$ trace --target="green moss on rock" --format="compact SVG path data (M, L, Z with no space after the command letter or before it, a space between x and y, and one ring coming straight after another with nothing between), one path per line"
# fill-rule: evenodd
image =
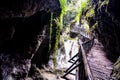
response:
M114 68L112 76L117 80L119 80L120 78L120 55L119 57L115 64L114 63Z
M95 13L93 8L90 8L86 14L86 18L94 16Z

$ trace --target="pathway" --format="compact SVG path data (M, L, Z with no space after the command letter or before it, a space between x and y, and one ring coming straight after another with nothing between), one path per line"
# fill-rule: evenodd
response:
M94 45L93 46L87 55L87 59L92 73L94 78L96 79L94 80L110 80L110 75L112 71L113 67L113 63L108 59L107 60L106 54L103 49L103 47L101 43L97 41L99 40L95 39L94 41Z

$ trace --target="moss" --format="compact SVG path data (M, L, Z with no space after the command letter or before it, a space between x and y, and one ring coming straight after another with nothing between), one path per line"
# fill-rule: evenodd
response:
M81 13L78 13L75 18L75 22L79 22Z
M80 17L84 8L87 6L89 0L71 0L71 1L67 1L67 0L59 0L60 4L62 10L61 10L61 13L59 18L59 21L60 21L60 28L62 30L64 26L67 26L67 25L64 25L64 23L67 23L67 22L64 21L68 21L67 19L64 19L63 17L67 16L67 15L71 15L71 16L68 16L72 18L72 22L71 22L72 23L72 22L79 22L80 19ZM73 15L74 15L74 18L73 18ZM70 21L68 23L70 23ZM70 13L70 14L69 13ZM64 19L64 20L63 20ZM63 22L64 22L64 23Z
M120 55L119 57L115 64L114 63L114 68L112 76L117 80L119 80L120 78Z
M58 46L60 35L60 30L59 26L57 26L56 33L56 40L55 47L55 51L58 50Z
M60 28L62 31L63 25L63 17L67 10L67 1L65 0L59 0L62 11L61 12L59 20L60 18L59 22L60 20Z
M54 61L54 66L55 68L57 64L57 60L56 56L58 52L58 42L59 42L57 38L56 41L54 51L54 56L53 63Z
M53 53L54 58L53 62L54 60L54 67L56 67L57 61L56 56L58 52L58 45L60 37L60 33L61 29L60 31L60 25L59 27L60 24L58 20L59 19L55 19L56 25L57 23L56 29L55 40L55 44L53 52L54 54Z
M86 33L89 34L91 34L94 29L95 29L98 24L98 21L97 21L91 26L89 26L89 24L86 19L83 23L84 28Z
M84 9L88 4L89 0L81 0L80 5L81 5L78 10L80 12L76 14L75 21L78 22L79 22L80 18L81 15Z
M56 32L55 37L56 35L55 40L56 40L55 43L54 51L56 52L57 49L58 51L58 46L60 35L60 30L61 32L60 27L61 23L60 22L58 19L55 19L56 24L57 24L56 28Z
M91 30L94 30L98 24L98 20L91 28Z
M55 53L54 55L54 59L53 60L54 66L54 70L55 70L57 63L57 59Z
M120 55L118 59L114 65L116 65L120 63Z
M86 7L89 1L90 0L81 0L81 6L82 10Z
M62 11L60 12L65 13L67 9L67 1L65 0L59 0L60 4L60 6L62 10Z
M49 35L50 33L49 38L49 52L51 48L51 44L52 32L52 27L53 17L53 13L51 13L50 26L50 31Z
M62 70L57 69L57 70L54 71L53 74L58 74L63 75L64 71Z
M64 13L61 13L60 16L59 20L60 18L60 30L64 29L63 28L63 17Z
M55 21L57 25L56 28L56 32L55 37L56 35L55 40L55 44L54 51L55 53L58 49L58 45L60 36L60 30L61 32L60 26L61 24L58 18L53 20Z
M60 32L63 32L64 31L63 28L64 26L69 26L70 27L71 23L69 23L70 21L69 22L65 22L65 21L69 21L66 18L63 18L64 16L67 16L68 11L69 13L73 13L72 16L74 15L74 18L72 17L72 19L75 19L73 20L74 22L79 22L79 21L82 11L87 5L88 0L71 0L67 6L67 0L59 0L60 3L60 6L61 6L61 14L60 15L59 18L55 19L55 22L56 22L57 26L56 26L56 34L55 35L56 35L56 39L55 40L54 52L55 54L54 54L54 57L55 59L54 59L54 63L56 67L56 63L57 61L56 61L57 59L56 59L56 55L57 55L56 53L57 53L58 50L58 43L59 43L59 39L60 39ZM65 25L64 23L69 23L68 25ZM71 17L71 14L68 14L68 15L70 15L69 17ZM76 4L76 1L78 5L77 6L75 4ZM78 2L80 2L78 3ZM69 19L70 20L70 19Z
M92 8L90 8L86 14L86 18L91 17L95 14L94 9Z

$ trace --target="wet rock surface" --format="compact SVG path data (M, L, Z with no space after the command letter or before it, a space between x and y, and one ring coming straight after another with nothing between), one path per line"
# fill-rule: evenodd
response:
M17 54L13 56L9 54L6 55L5 53L1 53L0 56L0 63L1 61L0 66L0 73L1 71L0 78L1 80L4 79L2 80L7 80L11 79L14 80L19 79L23 79L27 76L31 66L31 60L29 59L24 59L20 58L20 55L16 53Z
M31 67L31 64L36 64L36 66L40 68L42 64L47 64L50 56L50 52L48 52L49 48L49 34L50 28L49 30L50 18L50 12L54 12L54 17L57 17L61 11L59 1L57 0L11 0L13 1L5 0L1 0L0 3L0 79L2 80L11 79L16 80L31 79L42 79L44 80L42 75L38 73L38 71L34 70L34 67ZM101 43L102 43L104 47L104 51L106 52L106 57L113 62L116 62L114 66L113 76L117 79L119 79L119 70L120 66L119 65L119 61L118 57L120 56L120 37L119 33L120 29L120 16L119 7L120 1L118 0L91 0L90 3L83 13L81 18L85 18L88 22L91 28L91 30L95 30L96 36ZM53 34L57 31L55 22L53 22L53 30L51 42L52 46L51 50L53 49L56 35ZM32 72L36 72L33 74L29 74L29 73L32 69L33 68ZM78 34L72 34L73 37L76 37ZM116 63L117 58L118 60ZM44 37L42 36L45 35ZM97 54L92 54L95 55ZM36 76L38 77L33 77Z
M1 24L0 31L0 79L3 80L11 79L14 80L22 80L26 78L27 77L30 70L31 65L32 61L31 61L33 57L38 50L43 41L47 39L48 41L47 36L50 34L45 31L48 29L49 29L49 25L50 13L45 11L41 11L36 13L32 16L24 18L12 18L8 19L0 20L0 26ZM49 56L45 56L45 58L46 60L46 57L50 57Z
M105 53L106 53L105 55L107 59L115 63L115 61L119 62L119 59L118 61L117 60L119 56L120 56L120 50L119 52L120 46L119 47L120 43L120 38L119 40L120 36L119 34L120 28L120 15L117 14L120 14L120 12L118 12L119 5L117 4L120 4L120 1L118 0L91 0L89 4L85 9L82 15L81 19L83 20L83 19L87 20L88 23L90 27L90 29L95 31L95 37L98 38L98 39L102 44L104 48ZM114 69L116 70L112 72L116 74L116 76L119 75L120 70L117 68L118 69Z
M11 1L7 0L1 0L0 3L0 18L2 19L6 18L21 17L25 17L30 16L39 11L44 10L49 12L49 11L53 12L51 11L58 12L60 11L60 5L58 0L45 0L47 1L41 0L16 0L18 1L14 0Z

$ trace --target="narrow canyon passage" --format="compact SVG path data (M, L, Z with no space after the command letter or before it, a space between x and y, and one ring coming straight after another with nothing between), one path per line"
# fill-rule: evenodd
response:
M120 0L0 0L0 80L120 80L120 33L119 35L120 29Z

